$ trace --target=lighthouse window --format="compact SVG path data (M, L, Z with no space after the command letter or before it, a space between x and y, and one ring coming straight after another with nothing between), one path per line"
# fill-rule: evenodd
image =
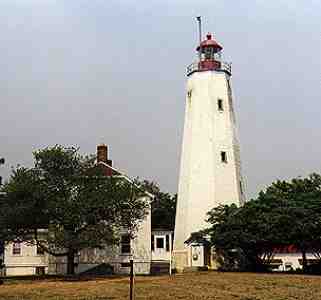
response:
M219 112L220 111L223 111L223 100L222 99L218 99L217 103L218 107Z
M189 90L187 93L188 98L190 99L192 96L192 90Z
M221 154L221 162L227 163L227 153L224 151L222 151Z

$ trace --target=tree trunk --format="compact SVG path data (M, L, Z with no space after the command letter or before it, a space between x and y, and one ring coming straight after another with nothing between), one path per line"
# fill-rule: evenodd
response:
M75 273L75 266L74 262L75 256L75 252L72 250L70 250L67 255L67 275L74 275Z
M301 250L302 254L302 267L304 274L307 270L307 263L306 250Z

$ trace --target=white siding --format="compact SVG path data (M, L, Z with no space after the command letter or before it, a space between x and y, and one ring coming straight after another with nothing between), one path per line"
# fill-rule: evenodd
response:
M46 273L48 270L48 255L37 255L37 247L26 243L21 243L21 254L13 254L13 243L9 243L5 248L4 258L5 270L7 276L26 275L36 275L36 267L45 267Z

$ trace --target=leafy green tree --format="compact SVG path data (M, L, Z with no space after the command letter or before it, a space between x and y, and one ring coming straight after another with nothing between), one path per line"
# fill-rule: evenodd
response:
M5 195L0 205L0 224L7 241L18 239L22 241L34 242L46 252L56 257L67 257L67 274L74 274L74 262L75 256L80 250L88 248L100 248L117 243L119 229L125 227L133 235L140 221L145 217L147 204L141 197L141 192L132 184L117 176L105 177L100 166L96 166L94 157L82 157L75 148L66 148L59 145L34 152L35 167L31 169L20 167L13 171L12 176L3 188ZM40 229L48 229L45 237Z
M174 230L175 222L177 195L172 195L168 193L165 193L161 191L159 186L155 182L151 182L144 180L140 185L155 196L151 205L152 213L152 229L157 229L161 228L170 230Z
M210 235L211 243L215 248L217 253L217 257L221 260L222 269L241 269L251 271L261 271L266 269L266 266L273 256L274 246L278 238L278 232L276 228L269 223L271 216L267 207L261 206L254 202L250 202L239 208L233 204L229 206L226 205L215 208L208 213L208 222L212 225L205 233Z
M312 174L305 178L296 178L289 181L278 181L274 183L263 192L261 192L258 198L258 202L266 202L270 203L274 218L273 222L276 224L283 238L283 243L292 244L296 246L302 253L302 262L303 270L307 271L307 260L306 255L307 251L311 251L320 256L321 244L321 176L317 174Z
M211 242L218 252L225 256L225 261L231 261L231 257L237 261L237 265L242 268L255 271L264 269L264 265L268 264L279 246L295 245L301 251L302 255L303 270L307 271L307 260L306 255L307 251L313 251L315 255L320 257L321 249L321 175L313 174L305 178L296 178L290 181L277 181L271 184L266 190L261 192L256 200L252 200L248 202L242 207L238 208L234 205L228 206L219 206L208 213L208 221L211 225L207 232L211 238Z

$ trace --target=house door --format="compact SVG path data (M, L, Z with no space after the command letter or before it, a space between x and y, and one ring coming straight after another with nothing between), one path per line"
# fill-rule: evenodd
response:
M155 252L157 259L161 260L165 260L167 258L166 254L166 243L165 236L157 236L156 234L155 239Z
M195 244L196 245L191 245L191 263L192 267L203 267L204 265L204 247L203 245Z

